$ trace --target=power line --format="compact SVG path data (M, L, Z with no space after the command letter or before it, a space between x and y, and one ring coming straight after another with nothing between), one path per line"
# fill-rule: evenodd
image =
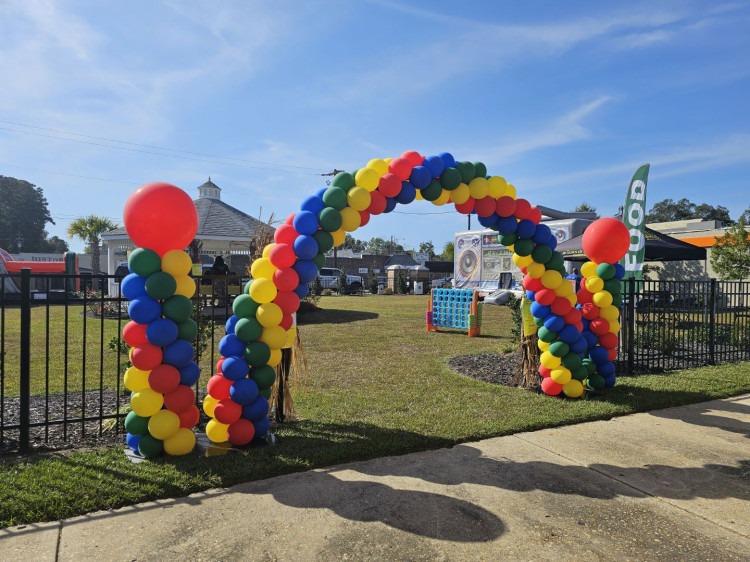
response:
M20 166L4 163L0 163L0 166L3 166L28 170L56 175L60 175L74 177L84 179L91 179L93 180L120 183L131 185L141 185L137 182L134 182L123 180L95 177L89 176L49 170Z

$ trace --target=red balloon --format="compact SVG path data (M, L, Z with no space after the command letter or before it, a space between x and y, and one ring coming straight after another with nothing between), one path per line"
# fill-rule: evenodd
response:
M170 392L166 393L164 397L164 403L167 409L178 414L188 409L195 401L195 393L191 387L180 384L179 383L176 388Z
M360 223L360 227L362 227L369 223L370 217L370 213L366 211L359 211L361 218Z
M540 223L542 219L542 214L540 210L535 206L532 206L528 216L527 218L536 224Z
M475 202L475 198L469 197L466 202L459 204L454 204L457 211L462 214L470 214L474 210Z
M299 235L299 234L294 228L291 224L283 224L278 227L274 233L274 241L278 244L285 244L292 245L294 241Z
M255 428L253 423L249 419L241 418L228 426L228 439L231 444L237 446L247 445L255 437Z
M299 277L297 271L290 267L282 268L276 270L273 275L273 281L279 291L293 291L299 284Z
M284 314L281 321L279 325L281 327L285 330L288 330L293 326L294 320L291 314Z
M387 203L385 196L377 190L370 193L371 197L371 203L367 210L371 215L377 215L382 214L386 207Z
M587 303L592 303L592 295L589 291L584 288L586 287L581 287L576 294L578 302L582 304Z
M599 345L607 349L612 349L616 348L619 342L618 335L611 332L608 332L599 336Z
M216 405L214 411L214 418L221 423L227 424L231 424L237 421L240 417L242 413L242 406L234 401L230 398L226 398L219 401Z
M217 373L208 380L207 387L207 392L214 398L218 400L228 399L230 395L230 389L234 381L225 378L223 375Z
M160 364L151 370L148 379L149 386L155 391L165 394L172 392L178 387L180 379L180 374L176 367L168 364Z
M284 314L292 314L298 310L300 305L300 299L298 295L292 291L279 291L273 302L279 306Z
M612 348L608 350L608 357L610 361L614 361L615 360L617 356L617 352L616 348Z
M418 166L423 164L424 157L420 155L418 151L407 151L402 154L402 158L406 159L412 167Z
M156 182L143 185L134 191L126 201L123 217L125 228L130 238L136 246L152 249L161 256L171 250L186 248L194 238L198 228L198 212L191 198L182 189L167 183Z
M405 181L409 179L412 169L414 165L410 163L408 159L404 158L394 158L389 164L389 171L398 177L401 181Z
M200 418L200 411L196 405L192 405L182 412L178 414L180 421L180 428L186 428L191 429L196 426Z
M221 373L222 371L222 366L225 359L226 358L222 356L218 361L217 359L216 368L216 372Z
M529 218L531 214L531 205L527 200L519 198L515 201L516 205L514 215L518 219L520 220Z
M480 217L488 217L496 213L496 200L489 196L487 196L480 199L476 200L475 204L475 208L476 214Z
M378 190L386 197L396 197L401 192L402 186L401 180L394 174L389 172L382 176L379 181Z
M544 287L542 283L540 278L535 278L527 276L523 278L522 284L525 290L529 291L533 291L535 292L540 290Z
M155 346L149 343L143 343L133 348L130 355L131 361L135 367L143 371L149 371L160 365L163 359L163 351L161 347Z
M550 306L555 301L556 295L554 291L549 289L546 288L536 291L534 297L535 301L544 306Z
M551 305L551 311L555 314L560 316L564 316L571 310L572 306L567 298L561 297L556 297Z
M293 246L288 243L277 243L269 250L269 259L274 266L278 268L290 268L296 262L296 255Z
M562 391L562 386L551 378L544 378L541 384L542 391L548 395L554 396L559 395Z
M515 211L516 207L516 200L508 196L504 196L497 199L496 208L497 214L501 217L509 217L513 215Z
M147 342L146 332L147 326L146 324L140 324L131 320L123 328L123 339L128 346L135 347Z
M591 320L590 325L590 331L599 336L600 336L609 332L610 327L610 323L605 319L600 317L595 319Z
M563 317L566 324L574 325L578 325L581 321L582 316L580 310L576 308L571 308Z
M548 368L542 365L540 365L538 369L539 374L544 378L549 378L551 375L551 369Z
M296 214L292 213L294 214L291 214L285 219L284 224L291 225L293 225L294 217L295 219Z
M589 259L597 263L617 263L626 253L630 244L630 235L626 226L618 219L608 217L596 220L587 227L582 238L582 245L584 252Z
M582 317L589 320L593 320L599 317L600 312L600 308L592 302L586 302L581 307Z

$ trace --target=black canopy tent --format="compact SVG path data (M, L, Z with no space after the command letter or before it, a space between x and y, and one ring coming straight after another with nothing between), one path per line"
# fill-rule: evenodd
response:
M645 254L644 261L667 261L702 260L706 259L706 249L682 241L646 227L644 232L645 244ZM582 246L583 235L559 243L555 249L562 254L565 260L585 262L589 260L584 253Z

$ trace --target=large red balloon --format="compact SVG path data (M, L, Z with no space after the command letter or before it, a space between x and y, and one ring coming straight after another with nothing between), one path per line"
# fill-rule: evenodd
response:
M584 232L582 240L582 246L585 254L588 258L597 263L617 263L626 253L630 244L630 237L628 229L620 220L613 218L601 218L590 224Z
M171 250L186 248L194 238L198 228L198 214L195 205L187 193L175 186L167 183L156 182L143 185L134 191L126 202L123 215L124 225L131 240L138 246L151 249L161 256Z

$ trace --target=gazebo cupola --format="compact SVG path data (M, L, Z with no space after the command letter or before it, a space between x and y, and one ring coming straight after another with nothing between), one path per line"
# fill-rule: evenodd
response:
M199 199L215 199L220 200L221 198L220 193L222 189L212 182L209 175L208 181L198 187L199 195Z

